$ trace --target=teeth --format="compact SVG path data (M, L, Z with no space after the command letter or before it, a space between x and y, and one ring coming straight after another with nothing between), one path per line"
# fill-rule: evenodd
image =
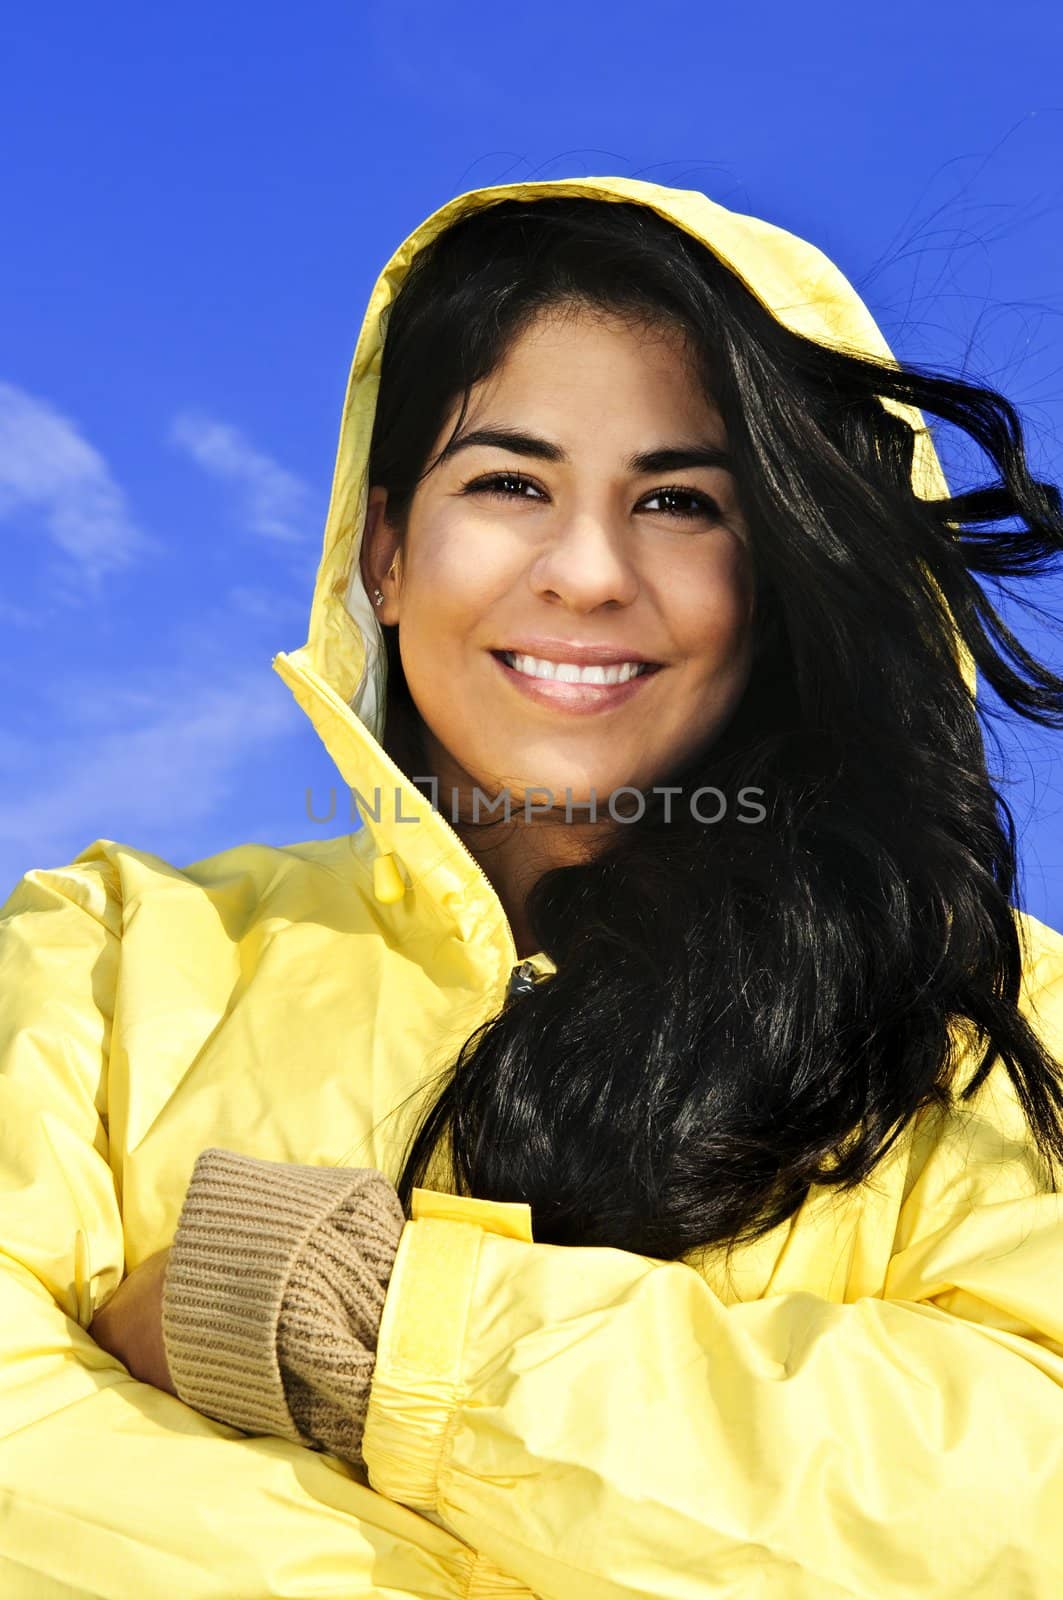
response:
M507 663L517 671L532 677L564 682L609 685L621 684L649 669L645 663L630 662L612 664L608 666L580 666L573 663L557 663L510 652L501 652Z

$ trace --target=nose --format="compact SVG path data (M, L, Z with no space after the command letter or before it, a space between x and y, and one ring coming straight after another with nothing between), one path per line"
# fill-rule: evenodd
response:
M558 524L547 546L539 551L531 569L530 580L535 593L541 597L559 602L575 611L591 611L609 603L630 605L639 592L639 578L625 531L618 527L606 512L586 509L574 512Z

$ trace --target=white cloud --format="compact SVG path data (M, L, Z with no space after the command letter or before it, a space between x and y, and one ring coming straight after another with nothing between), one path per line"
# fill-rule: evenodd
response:
M171 442L188 453L209 474L234 486L238 493L242 519L249 530L265 538L287 544L302 543L315 522L312 493L303 481L254 446L237 427L194 412L183 412L174 420L170 432Z
M91 840L101 836L135 843L146 836L161 840L165 850L179 856L184 835L218 814L237 782L251 753L301 730L301 718L281 684L262 668L235 674L207 689L191 690L183 673L167 685L138 693L109 717L108 731L74 722L51 734L45 750L32 738L0 737L0 769L4 770L0 809L0 902L27 867L69 860Z
M80 576L93 583L108 572L127 566L150 547L150 542L134 523L123 492L102 455L81 434L77 426L48 403L9 383L0 382L0 519L28 510L39 514L51 543L75 565Z

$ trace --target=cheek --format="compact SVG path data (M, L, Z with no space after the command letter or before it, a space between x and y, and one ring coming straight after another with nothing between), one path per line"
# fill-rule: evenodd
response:
M408 568L403 621L409 620L411 636L426 640L430 638L440 646L447 640L455 645L483 613L493 591L494 575L489 541L461 536L458 530L442 530L425 539Z
M683 656L711 665L740 654L751 632L754 589L750 562L744 549L721 550L718 558L708 566L676 575L676 581L669 588L668 602L671 618L671 630Z
M416 697L436 704L455 691L465 671L476 666L476 653L496 641L488 636L490 619L498 602L510 593L520 574L515 569L514 552L498 529L442 518L418 530L417 546L410 552L405 579L400 636L407 678Z

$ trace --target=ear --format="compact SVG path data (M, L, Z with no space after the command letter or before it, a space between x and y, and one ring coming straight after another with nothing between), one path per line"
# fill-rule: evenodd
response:
M372 601L378 589L384 594L384 602L373 608L381 624L392 624L398 620L397 602L401 584L401 534L387 519L387 489L374 485L369 491L360 556L360 567L363 583Z

